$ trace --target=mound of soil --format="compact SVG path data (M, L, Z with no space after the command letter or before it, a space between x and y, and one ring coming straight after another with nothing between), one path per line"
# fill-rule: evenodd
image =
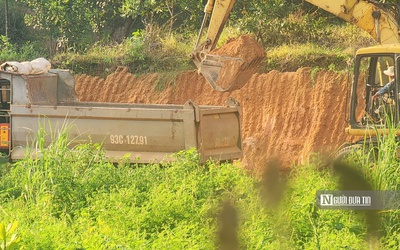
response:
M264 59L265 55L265 52L261 45L256 42L250 35L242 35L237 38L233 38L229 39L225 45L213 51L212 53L218 55L224 56L235 57L243 59L244 63L244 69L253 63L251 62L257 61L260 59Z
M250 79L243 88L230 92L221 93L213 90L203 77L195 71L182 72L174 82L161 91L156 89L156 83L161 76L157 74L151 74L138 77L121 67L104 79L82 75L75 75L75 88L79 101L104 102L169 104L184 104L189 98L198 104L211 105L222 105L231 96L240 102L242 109L242 129L244 152L243 163L250 169L254 170L261 169L268 159L272 157L279 157L285 167L308 160L310 155L318 151L331 151L350 139L343 131L347 125L345 119L346 103L345 96L346 76L329 71L321 71L311 80L311 69L302 67L295 72L283 72L273 71L263 74L252 74ZM236 46L237 44L228 43L227 45Z
M215 60L222 62L222 65L216 85L225 90L231 91L242 88L257 70L258 65L262 62L265 57L265 53L263 48L249 35L244 35L234 39L230 39L225 45L218 49L211 52L211 54L220 56Z

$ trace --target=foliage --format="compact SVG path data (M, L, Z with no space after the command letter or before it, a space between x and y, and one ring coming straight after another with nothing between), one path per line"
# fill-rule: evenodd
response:
M28 60L32 60L39 57L44 57L42 56L46 53L44 50L36 49L37 43L35 46L33 43L27 42L27 43L23 45L18 47L12 44L9 40L9 39L4 36L0 36L0 61L16 61L18 60L23 61Z
M10 10L14 14L10 17L14 24L18 24L16 31L25 30L24 35L29 34L24 41L22 36L17 41L13 33L11 41L16 42L20 45L30 41L41 41L51 56L56 53L74 51L83 52L99 41L109 43L120 42L130 37L133 32L140 30L145 33L148 42L156 43L160 42L157 38L157 27L162 27L165 34L170 35L174 32L184 35L192 34L199 30L203 14L204 1L191 0L187 1L174 0L170 1L133 0L115 1L84 1L80 0L62 1L22 0L10 3ZM228 26L239 27L243 33L253 33L262 43L267 48L282 44L310 42L319 44L326 43L327 38L332 32L329 27L336 25L338 19L302 1L262 0L258 1L242 1L235 4L230 16Z
M17 54L14 46L9 42L8 38L4 36L0 36L0 52L1 50L0 57L6 59L7 59L11 57L15 57Z
M183 2L178 0L168 1L133 0L117 1L84 1L80 0L68 1L21 0L9 4L13 14L9 18L17 26L13 27L18 31L24 31L24 36L17 38L15 31L6 39L8 44L3 46L0 61L11 60L25 61L40 57L48 57L54 67L71 69L75 73L84 73L103 77L120 66L130 67L131 71L138 74L153 72L168 72L195 69L187 55L192 51L203 14L204 2L192 0ZM371 44L371 39L353 25L343 24L338 18L302 1L262 0L260 1L242 1L235 4L227 24L222 33L218 46L223 45L227 38L244 33L253 33L266 50L276 50L280 46L285 50L285 46L293 47L303 44L325 49L321 54L307 55L300 54L295 57L289 53L285 54L286 59L281 57L268 57L267 69L294 70L302 66L311 67L317 66L339 70L343 69L343 58L353 53L356 48ZM329 51L337 52L332 55Z
M28 10L24 7L26 6L19 1L0 0L0 6L2 6L0 13L0 34L4 35L8 35L8 40L16 46L20 44L23 44L30 40L35 40L39 38L39 34L34 32L28 27L24 24L24 15ZM5 3L6 1L8 4L8 15L6 18ZM6 26L6 19L8 24Z
M17 235L15 232L18 226L18 225L17 221L13 223L9 223L7 227L6 227L4 223L0 223L0 248L3 250L13 250L18 248L18 245L19 239Z
M181 1L177 0L165 1L139 0L127 0L122 3L120 9L121 15L125 17L129 17L140 22L146 29L153 25L157 25L159 26L164 23L168 24L170 32L174 28L179 27L183 30L188 28L193 30L194 26L197 29L198 22L203 14L202 11L204 7L202 1L191 0L187 1Z
M400 162L397 156L397 151L400 146L396 136L397 127L389 121L387 125L389 133L386 135L379 135L375 138L366 137L364 145L359 150L355 150L348 156L347 160L359 167L358 169L362 174L371 184L373 190L398 191L400 187L399 167L398 167ZM400 230L400 214L399 210L394 209L392 210L384 210L380 211L381 219L381 235L380 244L386 249L398 249L400 246L399 234Z
M26 4L28 11L25 12L24 19L27 26L35 30L45 31L45 36L52 41L49 48L55 49L59 52L63 52L81 50L85 50L98 41L113 41L121 42L124 38L129 37L133 30L144 29L149 32L152 25L160 26L167 23L169 32L179 27L182 31L189 27L193 30L194 26L201 15L202 3L198 1L149 1L145 0L107 1L84 1L80 0L66 1L20 0L22 3Z
M293 44L313 42L318 43L329 34L326 28L329 24L328 20L317 12L310 13L306 12L302 5L280 0L267 0L263 1L244 1L242 8L242 16L238 19L240 27L244 30L254 34L264 47L269 48L279 45L286 44Z
M115 23L118 16L118 5L120 1L83 1L79 0L71 1L52 1L30 0L22 0L32 12L25 13L25 20L26 24L36 30L43 30L48 31L48 37L54 39L58 50L65 51L70 49L70 47L77 48L81 45L85 46L83 38L85 38L87 33L98 34L101 29L105 29L107 24Z
M256 190L252 189L252 179L238 167L230 164L221 164L210 162L203 166L198 165L199 158L195 150L177 153L176 162L143 166L121 163L116 166L106 161L103 152L98 145L87 144L69 148L68 131L63 131L53 138L53 142L44 149L43 138L47 135L40 130L35 148L41 152L34 158L27 158L18 162L4 173L0 181L1 192L0 196L2 205L1 216L7 220L14 219L20 222L19 229L22 247L29 249L58 249L62 248L73 249L81 248L90 249L117 249L123 247L128 249L149 248L161 249L186 247L200 249L210 249L214 245L212 240L215 230L215 212L223 198L231 198L240 207L244 208L246 204L253 203L254 209L263 209L257 202Z
M330 65L334 65L336 70L337 69L343 70L347 68L347 61L353 57L353 54L338 49L334 50L322 47L312 44L306 44L302 45L283 45L272 49L267 52L268 56L265 67L267 71L274 69L282 71L295 71L301 67L312 67L312 68L325 66L325 68L329 68Z
M316 198L315 195L317 190L335 190L339 189L338 181L337 177L333 175L332 170L328 168L320 168L322 162L315 160L308 165L302 166L293 171L289 177L288 196L282 205L282 218L290 218L288 224L284 229L293 233L293 245L300 249L366 249L366 243L364 240L365 229L362 218L354 211L348 210L340 210L318 209L315 203Z
M115 164L108 162L100 145L88 144L72 147L67 128L52 136L53 140L46 148L43 143L46 133L42 129L37 136L37 143L32 145L42 153L33 158L26 158L15 163L11 168L3 166L0 184L1 218L5 221L18 221L19 245L25 249L208 249L215 248L218 226L218 212L223 201L230 200L238 212L238 235L240 247L244 249L365 249L370 244L363 239L366 231L362 218L357 213L347 210L320 210L315 207L315 191L320 190L333 190L338 188L338 181L329 168L320 168L321 163L317 158L305 165L295 169L286 177L287 187L281 203L274 207L266 203L258 188L261 182L236 164L209 162L203 165L198 164L199 156L194 149L177 153L174 161L160 164L131 165L125 161ZM383 228L387 233L382 239L382 246L395 246L397 214L393 212L384 222ZM11 229L6 237L11 236Z
M52 61L55 67L71 69L75 74L82 73L98 76L106 76L118 66L126 66L130 68L133 73L138 74L157 72L163 73L166 72L176 72L195 68L188 56L192 48L184 39L183 35L175 34L167 35L161 31L157 33L159 42L155 43L148 42L148 39L143 32L137 31L129 38L125 39L122 43L109 46L98 43L90 49L84 54L68 53L57 54Z

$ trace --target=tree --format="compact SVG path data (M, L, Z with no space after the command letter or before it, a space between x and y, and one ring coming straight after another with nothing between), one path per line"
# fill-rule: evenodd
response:
M7 39L8 37L8 22L9 16L8 9L9 11L8 4L8 0L5 0L5 8L4 6L5 14L5 35Z
M116 25L121 17L119 11L121 5L121 1L92 0L87 1L83 0L20 0L30 9L25 14L25 21L28 26L36 30L46 31L46 33L52 42L52 46L56 45L58 49L65 50L72 48L76 49L83 48L94 42L108 37L110 27Z
M189 0L185 1L181 0L166 0L162 1L148 0L125 0L122 5L121 10L121 15L125 17L131 17L134 21L137 28L141 27L145 27L150 25L163 26L167 23L167 27L170 32L174 29L180 29L180 31L184 32L197 30L200 26L203 14L204 5L205 5L204 1L194 0Z

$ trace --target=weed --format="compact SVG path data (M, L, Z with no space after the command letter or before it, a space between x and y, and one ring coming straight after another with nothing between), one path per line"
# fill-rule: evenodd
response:
M1 51L0 55L0 60L3 61L12 60L16 60L14 59L19 57L18 56L15 46L11 44L8 38L2 35L1 37L0 35L0 51Z
M300 67L325 68L334 67L335 71L341 71L347 69L347 60L353 56L353 54L337 49L333 49L313 44L305 44L303 45L286 45L278 46L268 51L268 58L266 66L266 70L276 69L282 71L295 71Z
M28 157L15 163L0 179L1 195L1 205L0 216L5 220L19 221L19 244L26 249L121 249L210 249L215 247L214 240L218 231L217 217L220 206L224 201L229 200L229 212L234 206L237 233L232 234L241 249L330 249L334 248L365 249L368 244L364 239L367 229L361 216L351 210L320 210L316 208L315 194L317 190L333 190L338 188L339 179L327 168L320 168L320 162L315 160L295 169L286 177L287 183L277 199L278 204L271 206L264 202L262 192L258 187L259 179L250 175L238 165L210 161L202 165L198 164L199 156L195 149L178 152L174 157L176 161L142 166L121 163L117 167L106 160L99 144L83 144L72 147L66 128L47 145L45 130L40 130L36 138L38 142L31 144L42 151L36 158ZM383 215L382 225L385 233L381 241L382 246L398 246L399 213L387 211ZM383 177L379 185L397 185L397 177L385 183L387 172L382 172ZM267 192L276 192L276 185L266 185Z
M157 91L161 91L165 90L168 86L175 86L176 84L176 78L177 78L179 74L180 73L176 71L172 71L170 72L160 73L156 83L155 84L155 88Z
M321 68L317 66L318 67L313 67L311 71L311 77L312 85L314 86L316 82L316 77L318 72L321 71Z
M398 168L399 164L399 160L397 157L397 151L400 145L396 135L396 132L399 128L390 120L387 114L385 121L388 128L388 133L383 135L377 133L377 137L373 138L366 137L362 149L352 153L349 158L359 167L365 177L371 184L373 190L388 190L395 191L399 190L399 185L400 181ZM380 211L381 219L381 233L380 244L388 249L397 249L400 245L398 238L398 233L400 230L400 213L396 210L385 210Z
M0 223L0 248L3 250L13 250L18 248L19 238L16 232L19 223L15 222L13 223L9 223L7 227L6 227L4 223Z

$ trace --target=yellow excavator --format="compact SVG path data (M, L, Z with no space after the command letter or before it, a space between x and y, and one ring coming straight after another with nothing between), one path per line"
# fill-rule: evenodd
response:
M399 124L400 120L400 28L400 8L398 4L383 3L370 0L305 0L310 3L333 14L338 17L368 32L377 42L377 46L359 49L356 53L354 61L354 72L350 98L349 126L346 130L348 134L358 136L368 136L373 137L379 134L387 134L390 126ZM209 0L204 10L205 15L194 50L190 55L199 71L211 85L214 89L221 92L234 90L239 88L244 84L238 84L233 80L231 84L219 85L219 83L225 81L223 71L228 67L233 67L238 71L230 75L240 76L243 68L255 67L263 59L257 58L250 62L246 62L240 58L227 57L213 54L216 45L234 4L235 0ZM394 83L390 90L376 98L376 93L386 85L391 79L384 73L390 66L394 72ZM199 41L208 22L207 31L204 43ZM400 131L396 131L397 135L400 135ZM247 75L247 79L252 76Z

